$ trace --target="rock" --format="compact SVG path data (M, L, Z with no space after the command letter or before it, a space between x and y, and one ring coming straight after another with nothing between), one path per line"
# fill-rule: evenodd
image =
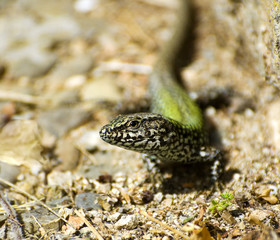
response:
M51 207L63 206L70 205L72 203L70 198L69 196L65 196L65 197L60 198L47 202L47 205Z
M114 222L115 222L120 219L121 215L121 213L117 212L113 214L108 216L108 220Z
M75 203L78 208L82 208L88 211L89 210L95 209L96 210L101 209L101 206L97 203L99 195L100 194L88 192L84 192L86 193L81 193L76 195L75 199Z
M26 213L21 214L21 218L24 225L25 231L29 232L29 234L34 234L38 232L40 227L38 224L38 222L41 224L45 231L59 231L63 223L64 222L52 213L42 207L38 207L30 211L24 212Z
M3 162L0 162L0 178L4 179L5 180L13 183L16 182L18 176L20 172L20 166L11 165Z
M49 77L50 80L53 79L57 81L63 81L68 78L72 76L84 74L90 71L93 66L93 60L91 56L92 55L87 54L72 57L63 61L62 63L58 64L54 70Z
M62 107L39 113L38 118L38 122L40 126L56 136L59 137L63 136L66 132L75 127L76 127L85 122L89 119L90 115L89 113L79 108L72 108Z
M278 191L278 187L277 186L269 185L261 185L257 187L255 191L258 196L259 194L259 198L261 198L270 203L270 204L274 204L278 203L278 199L277 195Z
M98 7L99 3L99 0L77 0L75 3L74 7L76 11L83 13L89 12L93 10L94 8Z
M162 192L159 192L155 194L154 197L154 201L158 203L159 203L163 200L163 196Z
M232 225L237 223L233 216L226 210L224 210L221 215L221 216L228 224L232 224Z
M73 75L66 79L64 86L67 89L73 89L81 87L86 81L86 79L87 79L85 75L84 75L78 74L80 75Z
M84 133L78 141L79 146L81 146L85 148L86 150L90 151L94 150L99 146L102 141L99 136L99 131L95 130L91 130Z
M78 91L74 89L72 90L62 90L46 95L46 97L49 101L49 104L54 108L55 106L59 107L64 105L64 106L76 104L79 100L79 98Z
M136 228L138 224L138 219L136 215L128 215L121 217L121 219L116 222L115 227L118 229L122 229L124 228L129 230L132 229Z
M62 162L56 169L59 170L64 171L71 170L75 169L78 164L79 160L80 154L79 150L74 146L73 142L70 141L65 139L59 139L56 147L55 153Z
M53 170L50 174L49 173L47 178L48 180L48 186L58 186L62 187L69 188L69 186L72 186L72 173L69 171L64 172Z
M276 232L269 228L265 228L264 230L258 231L259 230L252 231L242 236L242 240L250 240L254 239L259 240L278 240L279 238Z
M9 73L14 77L26 76L31 77L38 77L47 73L57 62L57 54L52 48L57 42L70 39L81 31L79 24L76 19L71 16L66 14L67 12L66 8L67 4L58 4L54 1L48 1L48 6L42 2L31 1L26 1L20 4L21 8L12 9L10 13L8 9L5 15L4 13L0 19L0 35L2 36L0 44L0 50L2 59L8 67ZM29 12L37 12L36 16ZM79 66L86 62L84 59ZM81 69L86 68L86 63Z
M42 28L42 24L39 24L29 15L17 12L17 17L6 19L1 18L0 25L0 35L4 37L2 39L1 37L0 50L2 54L2 59L7 63L9 72L12 76L17 77L23 76L34 77L40 76L46 73L56 61L56 56L52 53L46 50L45 46L40 45L41 41L38 39L41 33L39 33L38 29ZM33 29L32 34L25 34L28 32L30 33L30 29ZM9 21L9 24L6 24L6 21ZM9 17L9 14L6 15Z
M253 210L249 216L249 222L252 223L262 226L263 223L268 220L275 215L272 211L268 210L254 210L254 212Z
M105 99L109 101L119 101L123 98L122 97L120 90L114 78L96 78L94 81L90 82L84 86L81 90L81 98L84 100L96 100Z
M100 195L99 199L98 197L98 202L102 208L106 211L111 211L118 201L118 198L116 198L104 195Z
M267 123L269 127L270 133L269 137L272 141L277 150L280 151L280 101L276 101L276 102L269 104L268 107L267 112L268 110L268 116L266 119Z
M14 77L28 76L29 77L38 77L43 75L47 73L54 64L56 60L56 57L52 54L36 48L31 46L22 49L16 53L16 57L13 59L9 59L9 73Z
M5 163L9 165L22 166L28 167L30 170L36 174L41 170L41 165L40 160L42 160L41 154L42 148L39 138L39 131L38 126L36 122L32 120L15 120L17 121L12 121L5 125L0 134L0 161ZM12 168L15 172L12 174L16 174L16 168Z

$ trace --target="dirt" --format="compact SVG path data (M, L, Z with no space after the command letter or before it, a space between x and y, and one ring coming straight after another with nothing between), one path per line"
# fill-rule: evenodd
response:
M162 166L158 172L149 172L140 154L110 146L99 138L99 129L118 114L135 111L147 107L146 95L147 77L164 41L170 37L176 16L176 1L118 0L88 1L89 5L78 5L87 1L37 1L27 0L23 1L3 1L0 5L0 33L4 36L0 48L3 54L0 64L1 79L0 84L0 155L2 188L0 198L1 239L235 239L278 239L280 235L279 221L280 217L280 115L278 47L277 10L280 2L213 0L193 1L193 32L191 44L187 47L192 49L191 61L182 69L183 84L203 109L213 145L223 150L225 169L217 187L210 184L208 164L196 164L184 166ZM47 204L58 216L46 209Z

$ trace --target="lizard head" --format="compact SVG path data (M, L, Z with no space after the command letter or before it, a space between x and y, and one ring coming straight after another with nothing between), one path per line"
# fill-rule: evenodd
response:
M173 136L176 136L176 124L172 123L170 119L166 118L159 114L151 113L135 113L137 114L120 115L114 119L108 124L103 127L100 131L100 135L101 139L110 144L127 149L144 153L151 154L158 153L159 149L163 151L167 149L169 144L172 143Z

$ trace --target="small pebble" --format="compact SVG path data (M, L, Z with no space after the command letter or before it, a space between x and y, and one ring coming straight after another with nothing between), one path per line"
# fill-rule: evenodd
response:
M163 196L162 192L158 192L158 193L154 195L154 201L158 203L159 203L163 200Z
M75 199L75 203L78 208L82 208L86 210L90 210L94 209L96 210L101 209L101 207L97 202L98 196L99 198L99 194L96 193L86 192L85 193L81 193L76 195Z
M115 227L118 229L122 229L124 228L130 230L128 229L133 229L137 227L138 223L138 217L137 219L136 215L128 215L121 217L121 219L116 222Z
M99 0L77 0L74 5L75 10L79 12L85 13L90 11L94 9L93 8L97 7L99 3Z
M85 83L86 79L87 78L83 75L73 75L75 76L70 76L65 82L65 88L71 89L73 88L77 88L81 86Z
M259 225L262 225L262 222L266 219L275 215L274 214L272 211L266 210L254 210L254 212L253 210L249 216L249 222Z
M117 212L113 214L108 216L108 220L114 222L115 222L119 220L121 216L121 213Z
M48 185L51 186L59 186L69 188L67 187L72 186L72 181L73 181L72 177L72 173L69 171L63 172L54 170L49 174L48 175Z
M99 136L99 131L93 130L85 132L82 136L78 141L78 145L83 146L86 150L90 151L95 150L101 141L100 137Z
M77 108L62 107L43 112L39 113L37 121L42 128L45 129L51 133L58 137L62 136L71 129L81 125L81 124L86 122L89 119L90 115L88 112L84 111L80 108L76 107Z
M225 210L225 211L222 212L221 217L229 224L236 224L236 220L234 218L229 212Z

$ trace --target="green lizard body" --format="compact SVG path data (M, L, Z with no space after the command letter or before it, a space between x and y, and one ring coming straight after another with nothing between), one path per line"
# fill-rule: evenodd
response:
M182 6L180 7L179 20L172 38L163 48L149 78L149 91L151 98L151 113L138 113L118 116L100 130L100 137L105 141L111 144L127 149L147 154L163 162L178 162L189 163L203 161L213 161L212 176L215 181L219 175L220 160L221 156L220 151L212 147L208 146L207 135L204 131L202 114L199 108L183 89L177 83L173 67L180 45L182 41L185 27L189 22L185 15L189 13L189 4L188 0L181 0Z

